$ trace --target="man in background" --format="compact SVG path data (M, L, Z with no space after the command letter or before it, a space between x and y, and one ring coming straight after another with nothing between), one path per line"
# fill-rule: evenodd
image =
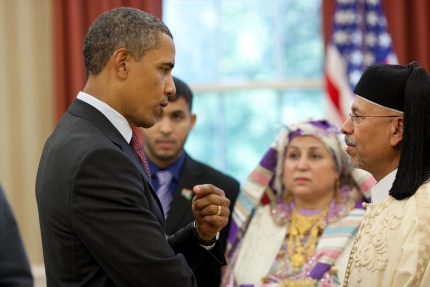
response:
M19 232L17 224L4 192L0 184L0 286L33 287L33 279L29 264L21 238Z
M163 207L166 224L166 233L171 234L186 226L194 217L189 206L193 196L192 187L196 185L209 183L218 187L224 191L226 196L230 201L230 207L234 205L239 189L239 183L234 179L204 164L194 160L185 152L184 147L186 140L196 121L196 114L191 113L193 95L189 87L182 81L177 78L173 77L177 95L169 98L169 103L162 116L158 118L155 125L149 129L142 129L144 140L144 150L150 169L152 182ZM198 286L220 286L220 276L214 277L203 273L196 276ZM225 251L228 226L221 230L219 240Z

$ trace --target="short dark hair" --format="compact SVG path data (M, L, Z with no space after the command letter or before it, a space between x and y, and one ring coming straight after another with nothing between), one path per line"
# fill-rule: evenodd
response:
M89 29L84 41L83 53L84 57L87 80L90 75L98 75L103 69L114 52L118 49L123 48L127 49L132 56L136 61L140 61L143 56L147 51L158 47L160 42L160 33L164 33L173 38L171 33L167 26L160 20L154 16L140 10L125 7L121 7L101 14Z
M192 106L193 96L192 92L186 83L179 79L175 77L172 77L175 85L176 90L176 94L172 97L169 97L169 101L172 102L176 101L179 97L183 97L185 100L189 105L189 109L191 112Z

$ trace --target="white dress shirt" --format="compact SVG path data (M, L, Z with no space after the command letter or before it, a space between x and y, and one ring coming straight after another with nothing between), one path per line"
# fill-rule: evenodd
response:
M77 98L83 101L92 106L101 112L115 127L118 130L128 143L130 143L132 136L132 130L128 122L122 115L105 103L94 97L88 94L83 92L79 92Z
M392 187L392 185L395 179L397 171L397 169L395 169L374 185L374 186L371 191L372 204L373 203L377 203L381 201L386 197L389 195L389 191Z

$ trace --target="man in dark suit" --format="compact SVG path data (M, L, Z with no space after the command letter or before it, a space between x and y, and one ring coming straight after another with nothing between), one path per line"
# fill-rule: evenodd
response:
M239 191L239 183L234 179L206 165L192 159L183 148L189 132L193 129L197 116L191 112L193 96L189 87L182 81L177 78L173 77L177 95L169 98L169 104L165 109L162 116L158 118L156 123L151 129L142 129L144 140L144 151L148 159L153 185L162 202L166 220L166 233L173 233L187 225L194 218L189 206L190 201L193 195L191 190L194 185L209 183L221 188L230 202L230 206L233 206ZM220 273L215 278L207 274L196 275L198 286L219 286L221 279ZM225 251L228 228L224 228L220 233L220 242ZM159 181L160 173L169 173L169 182L164 193L163 178Z
M190 203L195 220L170 237L165 235L163 210L149 178L149 170L138 139L129 126L152 127L168 103L168 98L176 94L171 74L175 59L175 48L170 31L160 20L144 12L129 8L119 8L101 15L89 29L84 42L84 55L87 78L86 85L61 119L46 143L40 161L36 182L36 195L38 206L47 281L48 286L196 286L195 275L217 269L226 262L217 234L227 224L229 215L229 201L221 190L211 185L202 185L192 188L196 195Z
M13 213L2 188L0 184L0 286L33 287L33 279L29 264Z

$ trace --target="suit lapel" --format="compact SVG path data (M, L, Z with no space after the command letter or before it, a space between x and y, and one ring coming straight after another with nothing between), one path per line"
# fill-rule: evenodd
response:
M186 154L185 162L180 174L178 183L175 190L174 195L169 212L169 216L166 225L166 232L171 232L169 231L179 229L191 222L184 216L188 214L191 210L192 198L194 197L194 193L191 193L190 199L187 199L183 194L182 190L184 189L191 190L198 183L198 179L201 175L200 171L197 167L194 161Z
M127 142L121 134L112 124L102 113L92 106L76 98L68 109L68 112L76 116L87 119L89 121L99 128L106 136L108 138L124 152L133 162L145 179L150 189L152 196L158 204L160 210L164 220L164 216L161 211L162 207L154 188L151 180L147 174L140 160L132 148Z

